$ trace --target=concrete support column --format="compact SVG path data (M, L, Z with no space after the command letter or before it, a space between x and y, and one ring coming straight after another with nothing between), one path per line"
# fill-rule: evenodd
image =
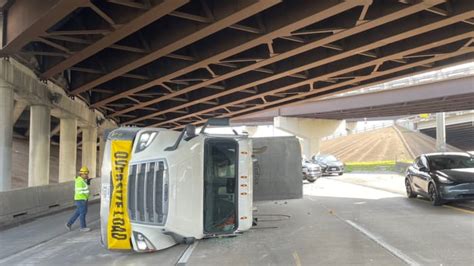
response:
M302 118L286 117L274 117L274 125L275 127L294 135L300 138L302 143L303 156L309 159L314 155L320 152L320 142L321 138L328 136L334 133L341 124L343 122L339 120L315 119Z
M97 157L97 127L86 127L82 129L82 166L87 166L90 172L89 176L93 178L96 177Z
M49 184L49 173L50 151L50 107L43 105L32 105L30 109L29 148L29 157L28 180L28 186L37 186Z
M60 137L59 160L59 182L65 182L74 180L76 173L77 144L77 119L73 118L62 118L60 121Z
M445 118L445 114L444 112L442 113L437 113L436 116L436 147L437 151L441 151L442 152L446 151L446 127Z
M2 81L0 83L0 191L6 191L11 189L12 160L12 147L13 143L12 139L13 129L13 115L14 95L13 88L6 83Z

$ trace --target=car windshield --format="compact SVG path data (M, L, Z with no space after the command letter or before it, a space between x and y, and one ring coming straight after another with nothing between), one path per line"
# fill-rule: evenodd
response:
M474 157L469 156L457 155L438 155L434 156L430 156L429 158L430 162L430 168L433 170L460 169L458 168L474 168Z
M317 158L317 161L328 162L336 162L338 161L336 157L332 155L328 155L326 156L322 156Z

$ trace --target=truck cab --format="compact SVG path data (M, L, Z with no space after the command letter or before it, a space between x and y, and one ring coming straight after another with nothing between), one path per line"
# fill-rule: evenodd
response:
M179 243L188 243L198 239L227 235L235 235L252 227L252 163L251 154L252 150L251 141L244 135L222 135L208 134L203 131L196 135L194 127L186 127L181 133L167 129L155 128L122 128L112 131L107 139L102 172L102 198L101 205L102 243L107 247L109 235L111 210L110 206L114 188L111 184L111 177L110 149L114 136L132 138L133 143L128 167L126 193L126 202L131 231L130 235L131 247L138 252L145 252L164 249Z

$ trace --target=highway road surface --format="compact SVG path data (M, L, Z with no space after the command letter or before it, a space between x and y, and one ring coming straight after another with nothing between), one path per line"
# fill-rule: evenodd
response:
M72 210L37 219L28 223L0 231L0 265L29 264L56 265L244 265L431 265L474 265L474 213L468 203L463 205L434 207L424 199L406 199L400 186L400 176L377 174L346 174L341 177L322 178L312 184L304 183L304 198L295 200L258 202L255 214L259 221L257 226L239 237L201 240L192 245L179 245L160 252L144 254L108 251L101 247L99 238L98 205L91 205L88 223L93 230L84 234L76 229L70 232L63 226Z

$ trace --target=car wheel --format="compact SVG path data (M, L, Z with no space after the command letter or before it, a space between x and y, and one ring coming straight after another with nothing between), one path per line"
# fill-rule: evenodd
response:
M339 176L343 175L343 172L341 172L338 174Z
M442 205L442 201L437 191L435 186L432 184L430 184L429 187L429 197L431 202L433 206L438 206Z
M409 198L415 198L417 195L413 190L409 180L407 177L405 180L406 191L408 199Z
M317 180L315 179L309 179L307 180L311 183L313 183Z

